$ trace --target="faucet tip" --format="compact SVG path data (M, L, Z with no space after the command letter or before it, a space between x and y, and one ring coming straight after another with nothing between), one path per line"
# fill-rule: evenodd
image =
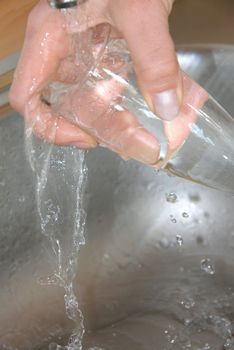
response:
M62 9L74 7L78 5L79 1L75 0L48 0L49 5L53 8L60 9Z

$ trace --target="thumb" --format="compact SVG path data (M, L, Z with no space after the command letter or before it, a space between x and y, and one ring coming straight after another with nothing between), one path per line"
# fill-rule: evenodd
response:
M151 1L135 0L134 2L130 0L119 0L112 3L111 14L118 30L120 31L127 42L132 56L134 68L137 76L138 82L148 103L158 116L167 121L173 120L177 116L179 112L182 99L182 80L180 71L173 42L169 32L168 18L173 0L159 0Z

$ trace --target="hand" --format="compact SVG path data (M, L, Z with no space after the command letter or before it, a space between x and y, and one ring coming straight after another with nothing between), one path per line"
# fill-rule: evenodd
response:
M160 148L157 140L144 129L128 111L116 112L118 116L112 114L110 119L103 116L99 110L99 119L94 121L93 114L86 108L88 95L83 101L83 106L79 106L86 118L79 126L56 114L41 98L42 90L53 80L72 82L74 76L72 63L67 59L70 55L70 35L65 27L64 17L59 11L50 9L46 1L41 0L29 16L27 31L20 61L16 70L15 77L10 94L10 99L12 106L30 121L34 120L33 127L36 135L48 141L61 145L73 145L83 148L93 148L100 142L126 158L133 158L148 164L153 164L157 162ZM184 139L188 132L184 124L184 116L181 107L182 101L189 98L183 95L183 77L179 68L173 43L168 30L168 18L173 2L172 0L89 0L76 9L79 22L78 30L83 31L102 23L109 23L112 27L112 36L123 37L127 42L132 58L139 85L150 107L163 119L168 121L175 119L174 123L166 123L166 131L171 148L177 147ZM108 103L113 96L110 95L104 104ZM95 96L91 95L90 100L95 102ZM187 91L190 91L190 83L187 83ZM104 132L111 127L111 133ZM54 136L54 125L56 125L56 133Z

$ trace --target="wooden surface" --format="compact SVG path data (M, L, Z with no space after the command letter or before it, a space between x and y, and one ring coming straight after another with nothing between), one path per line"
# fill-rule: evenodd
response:
M177 44L191 44L197 43L207 44L205 43L214 44L234 44L234 0L176 0L170 19L170 27L172 36Z
M0 59L4 58L8 56L12 53L20 50L23 40L26 24L28 14L32 8L38 1L36 0L0 0Z

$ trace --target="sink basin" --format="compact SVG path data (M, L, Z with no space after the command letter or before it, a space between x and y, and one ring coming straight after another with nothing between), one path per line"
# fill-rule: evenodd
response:
M234 199L231 195L206 188L168 175L162 172L157 173L152 169L133 161L126 162L105 149L98 148L87 155L87 162L89 170L89 181L86 193L88 204L86 246L82 247L79 258L79 270L76 285L76 292L79 297L87 330L84 341L84 349L123 350L168 350L172 349L213 350L234 349L232 336L234 332L234 218L233 213ZM36 210L33 175L25 158L23 138L23 121L15 113L0 121L0 206L1 210L0 241L0 306L0 349L22 350L37 349L48 349L50 342L65 344L73 326L65 314L62 289L57 286L40 285L39 280L50 273L44 238L41 233ZM194 46L179 49L178 56L182 68L203 86L232 114L234 110L234 46Z

